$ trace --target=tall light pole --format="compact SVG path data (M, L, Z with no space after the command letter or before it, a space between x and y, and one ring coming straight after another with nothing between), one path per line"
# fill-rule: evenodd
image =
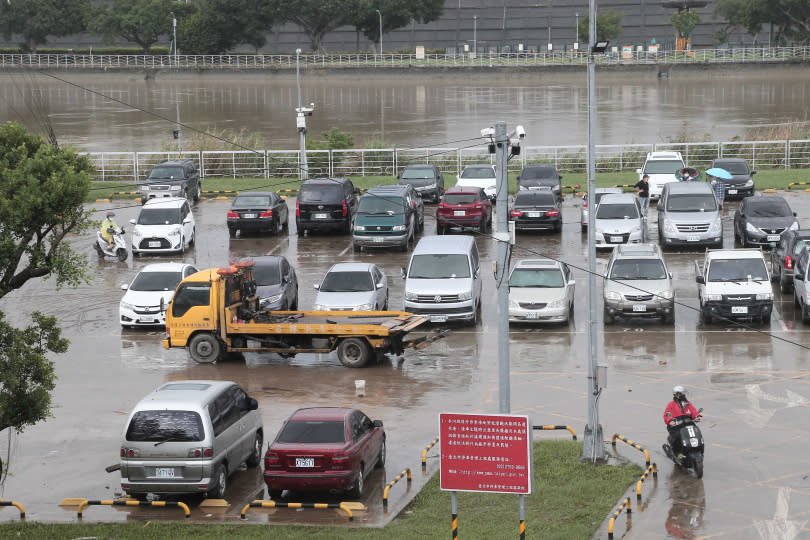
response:
M178 62L177 36L176 35L177 20L173 12L170 13L173 19L173 34L174 56L175 66L177 66Z
M473 17L474 21L473 46L473 52L472 57L476 59L477 53L477 20L478 16L476 15Z
M382 62L383 46L383 33L382 16L380 10L375 10L379 17L379 44L381 60Z
M306 121L305 116L311 116L314 108L314 103L311 103L309 108L303 108L302 103L300 72L300 61L299 57L302 52L300 48L296 50L296 68L298 99L298 106L296 109L296 122L299 133L299 150L301 166L301 172L300 176L302 181L308 179L308 166L306 150Z
M575 14L576 19L575 26L575 32L574 47L573 47L575 51L578 50L579 41L578 30L578 22L579 14L577 11Z

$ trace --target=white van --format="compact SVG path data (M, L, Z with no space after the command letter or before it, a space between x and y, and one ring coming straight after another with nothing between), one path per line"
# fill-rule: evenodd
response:
M465 321L474 326L480 317L482 284L479 253L474 238L468 235L453 235L449 236L427 236L420 239L411 256L408 267L402 269L402 274L405 279L404 311L430 316L430 322L439 323L451 321Z

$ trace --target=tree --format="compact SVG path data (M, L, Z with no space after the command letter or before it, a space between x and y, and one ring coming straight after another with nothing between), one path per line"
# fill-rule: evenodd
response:
M762 30L763 26L773 24L776 40L784 39L789 40L805 45L810 44L810 3L806 0L715 0L714 5L714 14L719 18L725 19L730 26L738 26L744 28L750 35L756 35Z
M0 2L0 28L6 41L10 40L13 35L21 35L23 39L22 48L27 51L33 50L36 46L47 43L47 38L65 36L81 32L85 29L85 19L91 7L90 0L9 0L5 2Z
M146 54L152 45L158 42L161 36L171 35L173 28L172 12L176 18L181 19L196 11L196 7L192 4L171 0L114 0L111 6L106 4L100 5L94 9L88 22L88 28L92 33L102 36L106 42L112 42L117 36L141 46Z
M272 0L205 0L196 13L180 21L178 27L178 40L184 53L192 54L219 54L227 51L242 43L252 45L256 52L265 45L267 34L278 19L277 3Z
M597 13L596 30L596 41L611 41L618 37L623 31L621 24L623 18L623 14L608 10L609 11ZM577 34L579 43L588 43L589 39L589 15L585 13L585 16L578 21Z
M284 2L278 0L274 0L284 20L299 25L309 38L312 51L323 52L322 40L328 33L342 26L351 22L351 14L356 12L358 0L292 0Z
M428 23L440 18L444 9L444 0L359 0L358 6L351 23L370 40L375 43L380 43L380 15L382 19L383 33L406 27L412 20L421 23ZM378 9L381 15L376 14Z
M700 23L701 19L700 15L695 11L687 9L679 11L670 17L670 22L676 30L679 38L688 39L696 26Z

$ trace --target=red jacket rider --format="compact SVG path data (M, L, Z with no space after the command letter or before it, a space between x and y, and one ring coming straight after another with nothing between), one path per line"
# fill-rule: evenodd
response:
M663 415L664 422L669 426L669 422L680 416L687 415L694 419L698 417L699 413L691 403L687 400L685 389L681 386L675 386L673 389L673 400L667 406Z

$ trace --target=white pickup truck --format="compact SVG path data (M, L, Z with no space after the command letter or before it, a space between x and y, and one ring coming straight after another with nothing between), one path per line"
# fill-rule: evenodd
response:
M711 324L714 320L733 319L758 319L763 323L769 323L773 308L773 293L768 272L761 249L719 249L706 251L703 264L695 260L695 268L701 316L705 324Z

